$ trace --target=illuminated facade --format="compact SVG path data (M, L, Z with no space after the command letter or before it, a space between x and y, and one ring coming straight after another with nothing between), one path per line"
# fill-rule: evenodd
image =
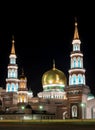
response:
M79 38L78 30L77 26L77 22L75 22L75 28L74 37L72 43L73 47L73 51L72 51L70 56L71 60L70 68L69 73L69 84L70 85L66 86L65 90L67 94L67 97L69 101L68 105L70 108L68 114L69 114L69 118L83 118L83 119L87 118L86 115L87 98L89 93L90 93L90 89L89 88L86 84L85 79L85 69L83 67L83 55L81 51L80 44L81 46L81 42Z
M70 68L68 72L69 72L69 81L67 85L67 79L64 73L60 70L56 68L54 60L53 63L53 68L45 72L42 77L42 83L43 91L38 93L37 97L33 97L33 92L27 89L27 79L24 74L24 70L18 79L18 68L16 62L16 57L14 43L14 39L12 39L12 48L10 56L10 62L8 66L8 76L6 80L6 90L0 89L0 96L1 104L0 108L6 113L23 113L23 119L28 119L26 118L33 119L94 119L95 117L95 99L93 95L91 94L89 86L86 85L86 81L85 70L83 64L83 55L81 51L81 40L80 40L78 31L77 22L75 22L75 26L74 37L72 41L72 45L73 49L70 55ZM31 113L27 118L25 115L26 113ZM19 114L18 117L19 119Z
M27 83L27 79L24 74L24 71L22 69L22 74L19 79L19 86L17 94L18 92L18 103L28 103L28 94Z

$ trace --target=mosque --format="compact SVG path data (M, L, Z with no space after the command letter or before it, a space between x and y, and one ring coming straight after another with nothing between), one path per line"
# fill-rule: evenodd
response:
M16 60L15 45L14 37L12 40L12 45L11 52L9 56L9 63L7 67L7 68L6 89L0 88L0 114L2 118L8 119L12 118L12 119L16 118L16 119L20 118L27 119L75 119L94 119L95 117L95 99L93 95L91 94L90 87L86 85L86 80L85 71L83 64L83 55L81 51L81 41L79 37L77 22L75 22L75 26L74 35L72 42L72 51L70 55L70 68L68 71L69 75L68 84L67 83L67 78L64 73L55 66L55 62L53 60L53 67L45 72L42 77L42 83L43 91L38 93L36 98L33 96L33 92L27 88L27 78L24 74L24 70L22 70L22 74L18 77L18 65L16 64Z

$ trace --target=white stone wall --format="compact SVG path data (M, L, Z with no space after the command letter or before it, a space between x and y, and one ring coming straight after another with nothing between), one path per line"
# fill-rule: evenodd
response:
M86 109L87 113L87 117L86 118L88 119L92 119L93 117L92 116L93 112L92 114L92 108L95 108L95 97L94 99L88 100L87 103L87 108Z

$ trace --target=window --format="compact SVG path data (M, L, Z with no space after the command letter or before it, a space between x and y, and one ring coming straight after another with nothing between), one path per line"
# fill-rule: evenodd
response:
M18 84L16 82L16 90L18 90Z
M85 76L83 74L83 84L85 84Z
M9 68L8 74L8 78L11 77L11 70Z
M69 81L70 86L72 83L72 78L70 74Z
M78 83L81 84L83 83L83 78L81 74L79 75L78 76Z
M8 87L8 93L10 90L10 84L8 82L7 89Z
M73 84L76 84L76 75L73 75Z
M11 64L15 64L15 58L11 58L10 61Z
M76 66L76 58L74 58L74 69Z
M15 87L14 83L12 83L12 91L14 91L14 87Z
M12 77L14 77L14 70L12 70Z
M72 117L77 117L77 107L78 106L74 105L72 107Z
M81 67L80 62L80 58L78 58L78 67L80 68Z

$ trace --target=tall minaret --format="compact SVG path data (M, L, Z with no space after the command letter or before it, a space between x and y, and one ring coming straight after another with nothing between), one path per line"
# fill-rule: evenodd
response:
M74 37L72 43L73 47L73 51L72 51L70 56L71 60L69 74L69 85L65 88L66 94L67 92L68 106L68 112L69 118L85 119L86 117L86 112L87 98L88 94L90 91L89 87L86 84L85 74L85 70L83 66L83 55L80 48L81 42L79 38L78 28L77 25L78 25L76 21L75 22L75 26Z
M72 51L70 56L71 58L71 66L69 72L69 85L85 85L86 84L85 77L85 69L83 67L83 55L80 49L80 46L81 42L79 38L78 30L77 26L77 22L75 22L75 28L74 37L72 43L73 47L73 51Z
M18 90L18 81L19 83L18 76L18 67L16 63L16 57L17 59L15 52L15 48L14 44L15 40L14 42L14 35L12 38L12 44L11 53L9 57L10 59L9 63L7 69L8 67L8 73L6 81L6 92L17 92Z

